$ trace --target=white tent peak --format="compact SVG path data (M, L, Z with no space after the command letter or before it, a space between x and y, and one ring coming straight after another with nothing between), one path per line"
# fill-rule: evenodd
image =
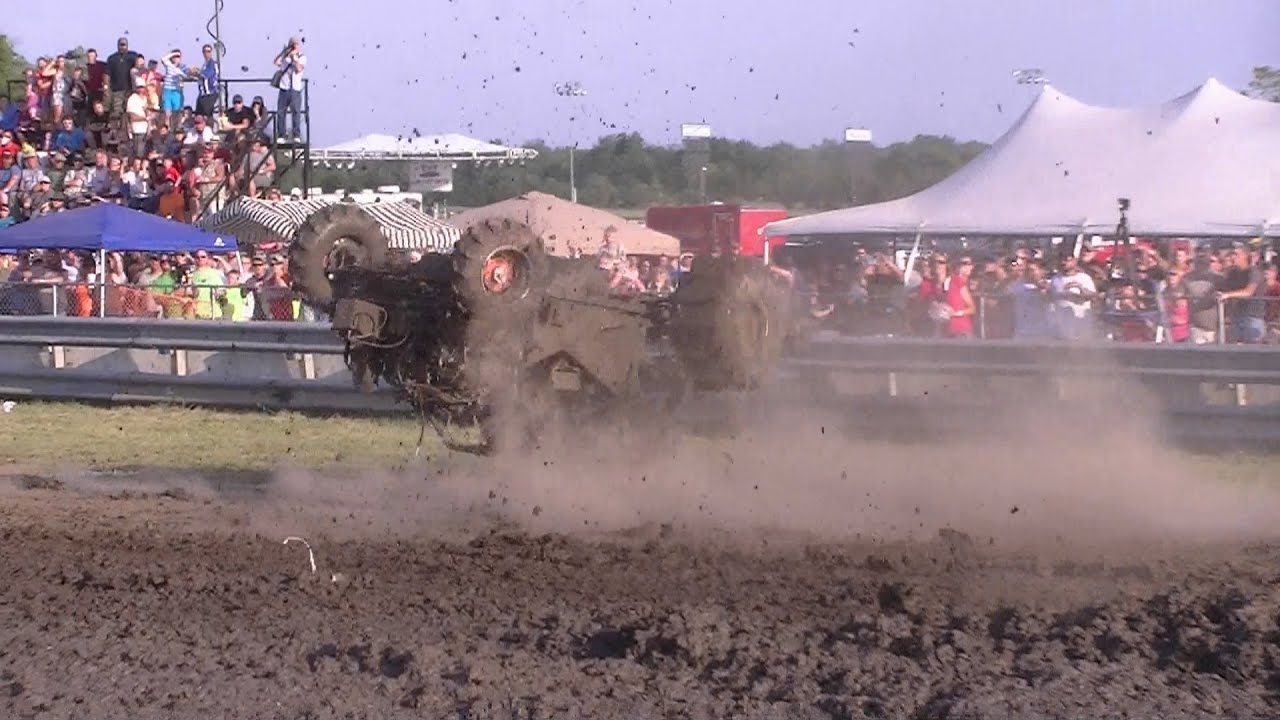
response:
M1046 85L1005 133L968 164L934 185L902 199L778 221L764 228L766 234L794 236L810 235L926 232L942 234L1047 236L1111 230L1118 221L1117 198L1131 199L1130 230L1139 235L1254 236L1280 230L1271 224L1280 216L1280 104L1248 97L1211 78L1197 87L1163 103L1124 108L1091 105Z

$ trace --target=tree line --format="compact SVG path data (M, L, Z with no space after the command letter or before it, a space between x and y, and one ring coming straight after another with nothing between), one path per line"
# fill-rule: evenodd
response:
M908 195L941 180L984 150L984 143L960 142L948 137L924 136L883 148L828 142L808 148L782 143L762 147L743 140L713 139L694 147L648 144L638 133L622 133L601 137L593 147L576 149L573 160L579 203L608 208L639 208L658 204L709 201L782 204L792 208L824 209L885 200ZM570 148L552 147L538 140L520 144L537 150L538 157L521 165L480 165L460 162L454 173L454 190L447 199L453 205L469 207L492 203L532 189L570 198ZM350 170L313 166L310 181L328 191L407 183L407 167L391 163L363 163ZM292 170L281 182L301 185L297 170Z

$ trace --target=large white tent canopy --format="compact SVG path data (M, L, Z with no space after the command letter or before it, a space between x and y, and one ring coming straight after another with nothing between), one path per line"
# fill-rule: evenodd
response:
M405 160L432 159L462 161L489 160L527 160L537 156L536 149L509 147L486 142L455 133L449 134L396 136L385 134L370 134L331 146L312 151L318 160Z
M1211 79L1193 91L1160 105L1137 108L1107 108L1085 104L1046 85L1025 113L991 147L948 178L911 196L891 201L788 219L765 226L765 235L900 234L1049 236L1113 231L1119 219L1118 198L1130 198L1129 225L1132 234L1155 236L1280 236L1280 104L1250 98Z

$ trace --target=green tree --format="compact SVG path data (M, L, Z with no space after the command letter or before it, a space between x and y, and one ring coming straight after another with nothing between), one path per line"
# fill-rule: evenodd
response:
M1245 93L1253 97L1268 100L1272 102L1280 102L1280 68L1274 68L1270 66L1257 66L1252 69L1252 78Z
M17 51L11 39L6 35L0 33L0 94L9 95L16 101L21 101L22 96L19 92L23 87L23 71L30 65Z

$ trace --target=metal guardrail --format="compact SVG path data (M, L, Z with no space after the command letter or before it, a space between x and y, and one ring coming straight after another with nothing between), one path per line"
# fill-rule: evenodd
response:
M833 338L814 342L808 352L788 360L790 365L839 371L985 375L1053 374L1182 378L1188 381L1280 384L1280 346L1156 344L1149 343L1000 340L969 340L902 338Z
M82 318L38 316L0 318L0 345L37 346L63 346L132 349L281 353L286 354L341 354L345 346L326 324L282 321L226 322L206 320L159 320L128 318Z
M1190 381L1280 384L1280 346L1181 345L1145 343L1002 340L967 340L884 337L818 336L804 352L785 361L792 369L843 371L861 373L881 372L979 375L1040 374L1077 375L1116 375L1180 378ZM130 318L82 318L38 316L0 318L0 346L62 346L130 349L342 355L345 346L325 323L257 321L161 320Z
M956 386L955 377L1130 378L1178 390L1168 399L1191 404L1165 407L1165 427L1173 436L1210 442L1239 441L1270 444L1280 440L1280 404L1247 406L1242 389L1247 385L1280 385L1280 348L1269 346L1180 345L1100 342L961 341L937 339L818 336L804 353L788 358L778 370L779 385L812 391L826 387L824 381L840 375L871 377L871 391L861 395L831 395L823 400L868 434L887 428L984 425L984 417L994 422L1006 412L1001 400L982 393L898 393L898 381L911 376L940 377L943 385ZM390 390L359 393L336 358L326 359L327 377L313 356L339 356L345 348L326 323L43 317L0 317L0 397L126 403L170 403L216 407L371 413L405 412ZM1214 405L1192 396L1201 383L1235 390L1236 399ZM172 362L167 369L149 351L169 354ZM100 364L105 356L129 356L115 365ZM68 348L88 348L77 355ZM160 371L141 372L144 365Z

